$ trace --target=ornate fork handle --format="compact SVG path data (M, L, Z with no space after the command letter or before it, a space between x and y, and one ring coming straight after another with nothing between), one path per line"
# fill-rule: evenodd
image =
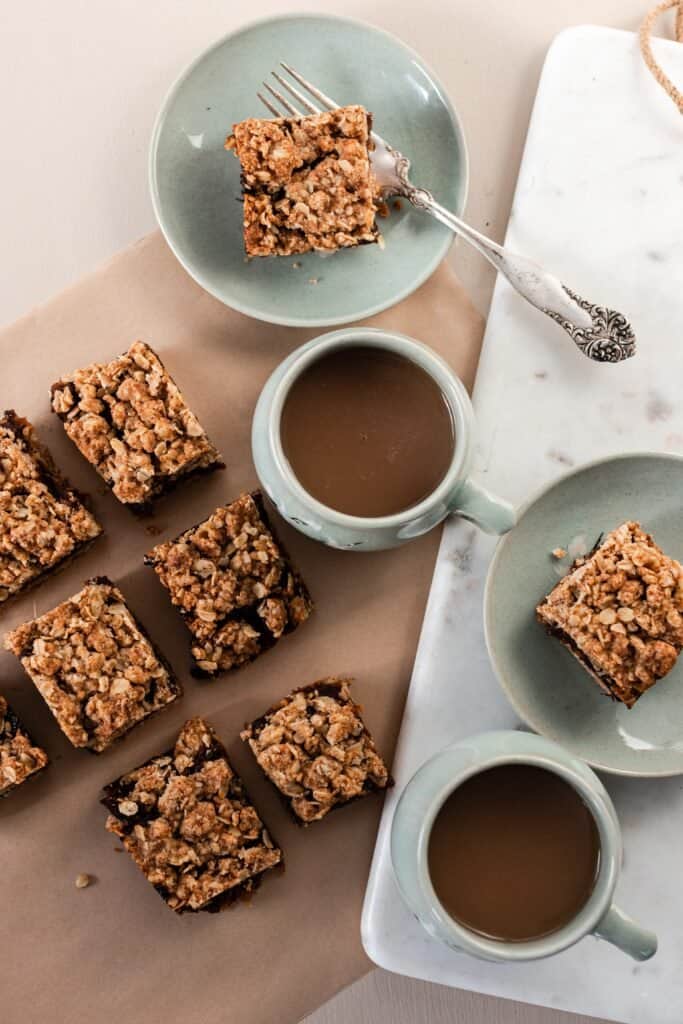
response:
M395 171L400 183L401 195L417 208L425 211L469 242L503 274L514 288L533 305L563 327L584 355L599 362L618 362L635 355L636 341L633 329L622 313L593 304L579 296L558 279L531 260L505 249L471 227L436 201L428 190L413 185L408 176L410 165L409 159L393 151Z

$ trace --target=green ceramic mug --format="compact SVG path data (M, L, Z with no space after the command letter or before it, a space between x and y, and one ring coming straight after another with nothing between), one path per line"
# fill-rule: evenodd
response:
M597 775L586 765L555 743L537 735L518 731L496 731L481 734L461 741L441 751L423 765L405 787L395 810L391 831L391 857L395 875L402 895L423 926L433 937L455 949L485 960L504 962L520 962L552 956L591 934L613 944L636 960L648 960L657 950L657 937L633 921L614 904L613 897L622 863L622 844L620 827L612 801ZM596 882L588 901L568 924L545 936L528 941L506 942L485 937L472 931L452 918L441 903L431 883L428 868L428 846L432 826L446 798L469 777L490 768L511 763L537 766L556 773L575 788L593 815L600 838L600 856Z
M428 347L403 335L370 328L348 328L322 335L299 348L278 366L265 385L257 403L252 426L252 452L257 473L264 489L282 516L303 533L332 547L359 550L375 550L394 547L427 532L451 514L470 520L487 533L504 534L515 524L515 512L507 502L490 494L470 477L474 432L474 414L466 388L446 363ZM413 507L393 515L372 518L349 515L326 506L311 496L298 481L283 451L280 435L280 420L285 400L294 381L313 362L334 350L362 345L385 349L411 360L429 374L438 385L451 412L456 438L452 459L446 475L430 495Z

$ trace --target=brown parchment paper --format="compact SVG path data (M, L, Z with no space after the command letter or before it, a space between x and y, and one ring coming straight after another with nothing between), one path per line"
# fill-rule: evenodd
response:
M381 752L391 760L438 542L437 531L396 551L362 555L330 551L282 525L282 535L311 590L318 608L310 621L249 667L204 684L188 676L188 636L152 571L141 564L144 551L202 518L215 507L256 484L249 445L250 419L260 388L278 361L316 332L269 326L231 311L202 291L183 271L157 233L118 255L105 267L0 333L0 404L30 418L73 483L91 494L107 535L67 569L0 613L0 634L73 594L85 578L104 572L119 582L131 605L174 666L185 687L185 697L99 757L71 748L15 658L0 652L0 687L52 760L48 772L0 802L0 1021L4 1024L162 1024L288 1024L302 1017L370 968L359 938L360 909L382 801L369 797L305 831L293 826L238 735L240 728L293 687L328 674L350 673ZM102 785L170 746L183 720L200 712L212 722L286 856L286 874L269 879L251 902L222 913L174 916L103 826L106 812L98 803ZM47 402L48 386L64 372L118 354L139 336L157 350L224 456L228 468L164 499L152 520L137 520L116 502L68 440ZM371 322L406 332L434 346L471 385L483 324L450 269L443 265L416 294ZM75 889L75 877L85 871L97 879L88 889Z

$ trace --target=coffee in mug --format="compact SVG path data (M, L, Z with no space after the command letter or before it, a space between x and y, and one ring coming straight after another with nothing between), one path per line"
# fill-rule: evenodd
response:
M600 857L599 833L593 815L575 788L558 774L533 765L509 763L489 768L464 780L446 799L433 822L428 849L428 868L434 891L447 913L463 926L487 938L507 942L523 942L547 936L571 922L590 899L598 874Z
M315 338L294 351L272 372L258 399L252 425L252 451L259 482L281 515L294 527L314 539L332 547L359 552L396 547L428 532L452 514L464 517L490 533L502 534L514 526L515 511L507 502L487 492L470 475L475 451L473 410L465 386L442 359L424 345L407 337L373 328L347 328Z
M280 426L282 448L293 472L306 491L323 504L342 513L363 517L389 516L411 508L430 495L443 480L451 464L455 445L454 425L448 403L434 378L412 360L387 349L360 345L332 350L310 364L292 384L283 408Z
M501 730L469 736L446 747L425 762L405 785L393 814L390 839L391 859L398 887L406 903L430 935L450 947L488 961L518 963L555 955L591 934L609 942L638 961L650 959L657 950L657 935L633 921L613 900L622 864L622 838L616 811L600 778L583 762L549 739L519 730Z

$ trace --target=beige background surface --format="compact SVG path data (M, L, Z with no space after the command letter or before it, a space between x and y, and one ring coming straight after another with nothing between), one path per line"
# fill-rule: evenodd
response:
M349 675L379 749L391 761L438 542L436 530L395 551L358 554L326 548L277 521L277 529L314 596L312 619L251 664L212 682L192 680L189 673L189 635L142 555L154 545L203 520L210 511L256 485L249 438L255 401L269 374L288 353L317 332L266 325L227 308L192 282L156 231L66 291L0 333L0 408L12 404L31 420L74 486L89 493L106 534L75 562L2 610L0 633L44 613L79 590L83 579L104 574L113 578L175 670L184 688L184 697L99 756L73 748L56 727L48 708L12 654L0 650L0 688L52 761L50 771L0 805L0 1019L3 1024L68 1024L86 1012L88 1024L124 1020L129 1024L205 1024L225 1018L245 1024L292 1024L369 969L358 937L361 906L382 800L368 798L313 829L298 828L238 737L240 729L297 686L331 675ZM127 856L112 852L121 846L104 829L101 787L171 747L184 719L205 714L227 747L231 761L285 854L286 874L264 885L252 904L218 915L173 916ZM224 457L227 468L179 489L155 506L153 517L137 518L118 503L70 442L48 404L49 385L67 371L111 357L137 336L151 342ZM483 324L449 266L442 265L414 295L369 322L377 326L402 327L443 354L468 385L472 382ZM96 884L81 892L73 883L82 870L94 876Z
M642 0L437 0L355 0L288 3L284 0L259 0L248 7L233 0L113 0L26 0L0 5L0 106L3 128L2 188L0 194L3 270L0 276L0 323L8 323L150 229L154 221L146 187L146 147L154 115L171 80L202 47L248 18L295 8L346 13L393 30L418 50L440 76L461 114L470 147L472 173L468 215L474 226L502 238L541 62L552 36L566 25L589 22L635 29L647 3ZM585 1024L585 1019L446 990L376 972L312 1016L310 1024L466 1021L471 1024ZM487 311L492 274L473 251L460 246L451 258L481 311Z

